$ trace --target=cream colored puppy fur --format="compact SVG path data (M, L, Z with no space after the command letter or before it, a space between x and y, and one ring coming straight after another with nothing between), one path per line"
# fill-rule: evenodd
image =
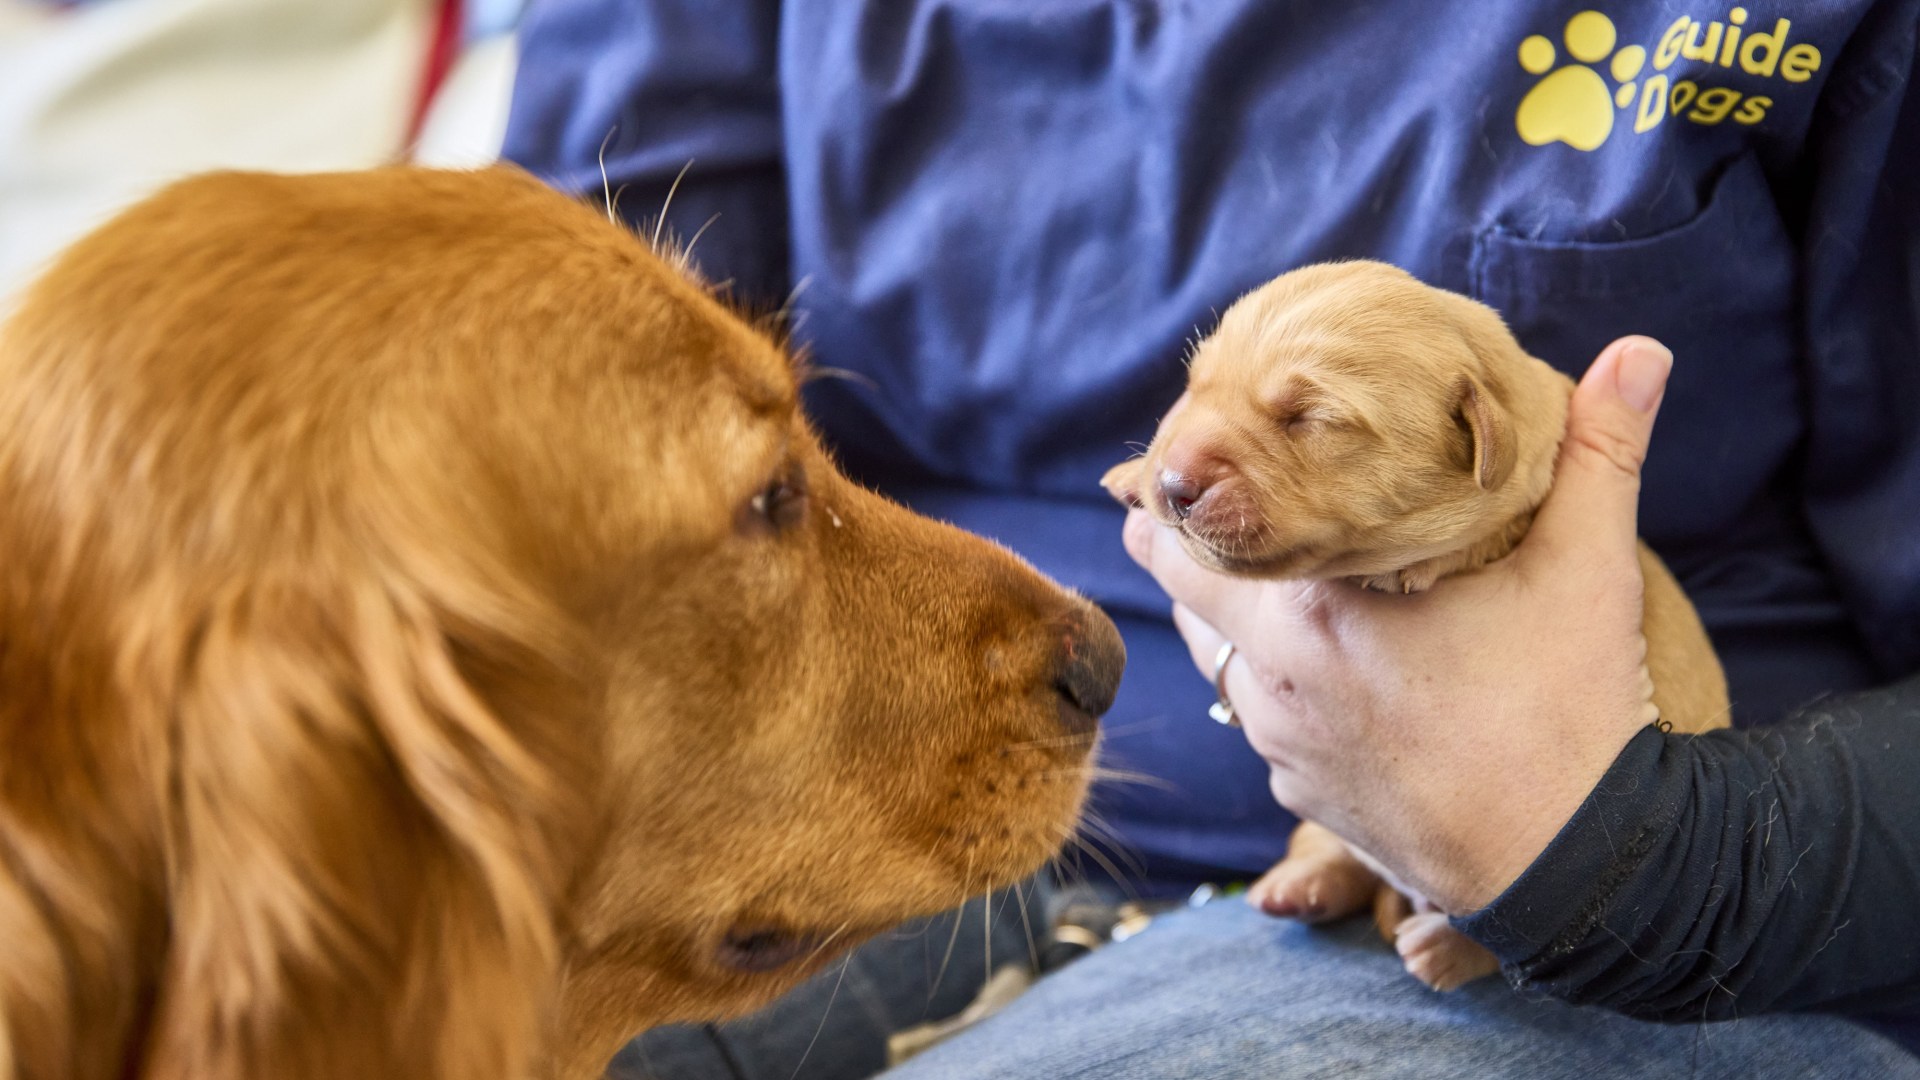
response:
M1433 288L1384 263L1357 261L1310 266L1279 277L1237 301L1193 354L1188 391L1164 420L1145 455L1111 469L1102 482L1116 497L1176 529L1192 558L1220 572L1258 578L1344 579L1378 590L1414 592L1502 557L1524 536L1552 481L1573 382L1523 350L1493 310L1466 297ZM1269 911L1321 922L1368 908L1416 978L1445 990L1497 970L1492 955L1452 929L1445 914L1386 885L1367 859L1326 830L1306 822L1291 839L1288 856L1254 885L1253 899ZM1729 709L1724 674L1694 609L1660 560L1642 544L1647 664L1659 717L1676 731L1695 732L1725 725Z

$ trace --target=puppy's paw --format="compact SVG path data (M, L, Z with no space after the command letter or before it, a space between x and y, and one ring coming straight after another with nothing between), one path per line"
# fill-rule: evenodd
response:
M1491 953L1453 928L1444 913L1426 912L1404 918L1396 928L1394 943L1408 973L1432 989L1445 992L1454 990L1474 980L1498 972L1498 963Z
M1142 505L1141 493L1144 476L1144 458L1134 458L1113 467L1102 477L1101 484L1109 494L1123 505L1131 509Z
M1342 918L1365 909L1380 887L1379 879L1366 866L1342 851L1336 853L1291 854L1273 867L1248 889L1248 901L1267 914L1316 923Z
M1400 925L1416 912L1414 901L1383 881L1375 893L1372 915L1376 930L1383 941L1392 944L1396 941Z

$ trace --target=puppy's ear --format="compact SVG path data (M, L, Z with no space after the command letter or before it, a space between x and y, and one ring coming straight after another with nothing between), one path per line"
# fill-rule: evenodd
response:
M1117 501L1129 508L1142 506L1141 496L1144 480L1144 457L1136 457L1111 468L1104 474L1100 482L1103 488Z
M405 572L386 567L343 568L320 559L224 587L188 613L194 629L181 648L172 710L168 838L170 937L142 1077L210 1079L404 1076L425 1079L525 1075L537 1047L558 960L556 917L575 812L568 794L582 779L559 753L567 710L556 626L529 598L503 591L511 577L481 578L474 567Z
M1492 490L1505 481L1512 471L1516 457L1509 424L1504 409L1481 383L1471 375L1462 375L1458 389L1457 416L1467 431L1471 442L1473 469L1477 485L1481 490Z

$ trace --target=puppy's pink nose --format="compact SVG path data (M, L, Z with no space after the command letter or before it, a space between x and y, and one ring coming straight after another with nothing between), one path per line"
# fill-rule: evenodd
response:
M1206 485L1196 477L1169 469L1161 469L1158 479L1160 498L1168 510L1178 519L1185 520L1191 515L1194 505L1205 495Z

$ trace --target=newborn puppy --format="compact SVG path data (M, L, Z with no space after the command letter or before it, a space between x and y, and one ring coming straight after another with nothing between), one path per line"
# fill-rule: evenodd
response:
M1399 269L1374 261L1314 265L1281 276L1236 302L1193 354L1188 391L1165 418L1145 455L1111 469L1102 482L1115 497L1174 528L1194 560L1223 573L1260 578L1345 579L1376 590L1411 593L1504 556L1524 535L1550 486L1574 383L1524 352L1494 310L1465 297L1427 286ZM1269 912L1317 922L1349 915L1372 905L1377 923L1415 976L1436 989L1451 989L1497 969L1493 956L1451 928L1444 913L1386 887L1366 857L1323 828L1306 822L1293 835L1287 857L1254 885L1252 899ZM1724 675L1697 615L1665 566L1642 544L1648 662L1658 714L1677 731L1694 732L1725 725L1729 708Z

